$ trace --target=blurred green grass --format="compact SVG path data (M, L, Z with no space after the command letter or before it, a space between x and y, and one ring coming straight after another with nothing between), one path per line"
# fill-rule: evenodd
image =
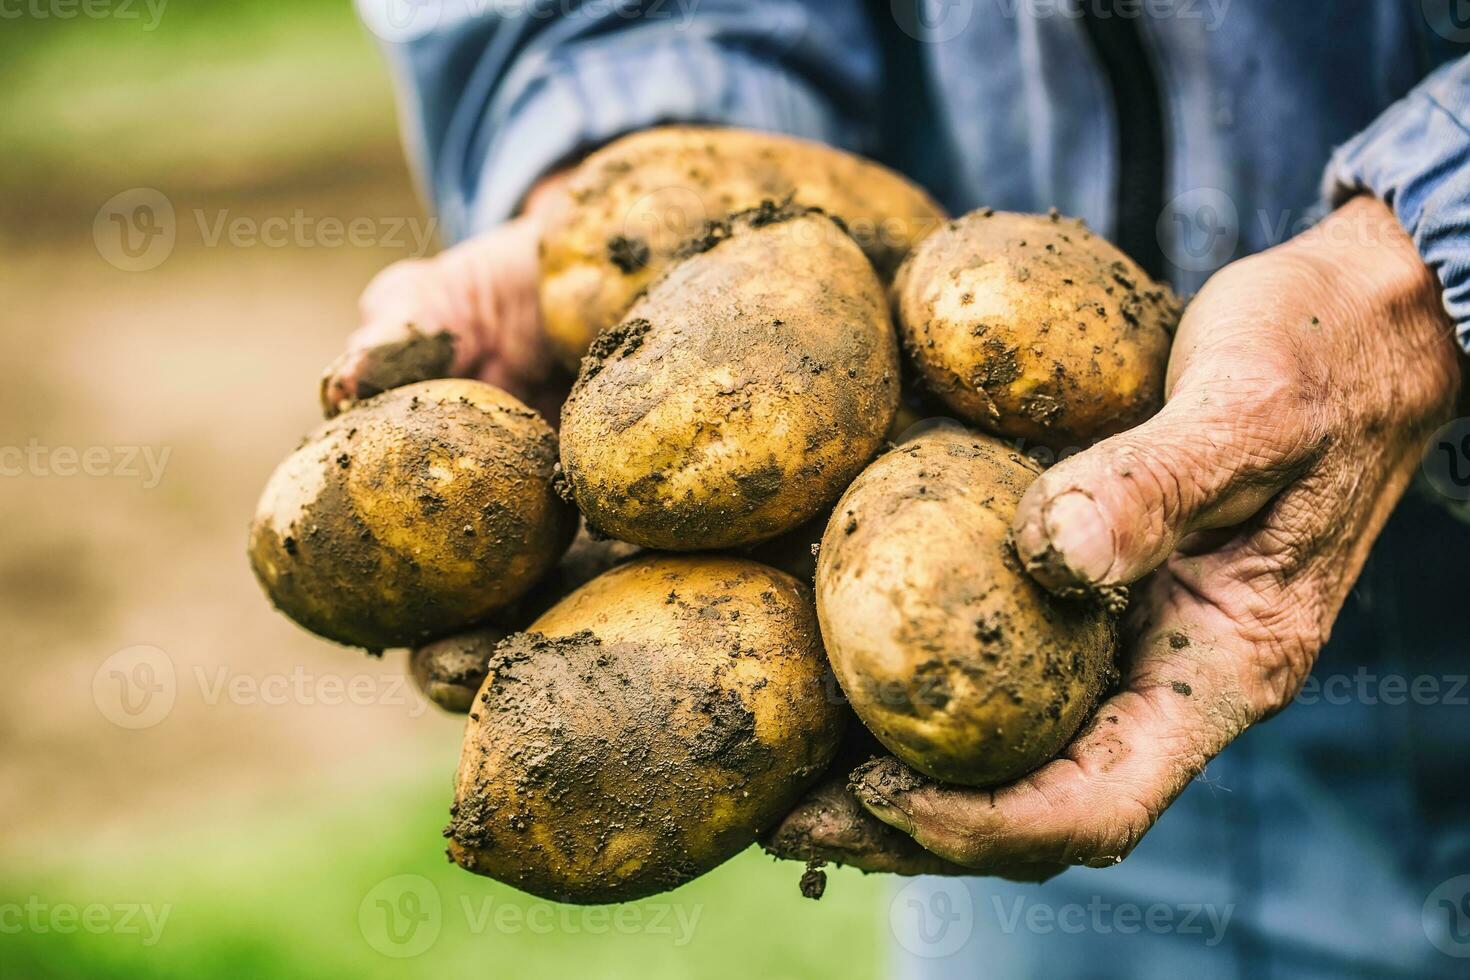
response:
M0 138L7 165L0 174L0 193L46 193L180 181L194 186L227 187L281 171L359 156L365 145L396 159L390 88L372 39L357 21L348 0L264 0L168 2L154 20L143 0L124 8L137 17L9 18L0 34Z
M754 848L680 890L630 906L590 909L546 903L448 864L433 830L444 823L448 786L443 772L405 784L345 795L330 786L294 805L240 811L186 832L139 841L124 853L79 841L59 861L19 881L12 872L0 876L0 907L42 903L48 910L65 907L151 905L156 916L167 914L151 946L149 922L140 912L126 925L139 931L60 932L49 925L5 935L0 943L0 976L119 978L278 977L302 978L444 976L623 978L804 978L832 976L861 980L879 975L883 880L834 869L824 898L816 903L798 895L799 864L774 862ZM379 898L397 909L404 881L437 894L440 911L399 947L386 935ZM431 937L434 942L416 956L389 955L409 951Z

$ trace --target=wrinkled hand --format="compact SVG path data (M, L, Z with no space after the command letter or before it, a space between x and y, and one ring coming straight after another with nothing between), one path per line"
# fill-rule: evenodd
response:
M320 387L325 414L332 416L347 404L396 386L435 377L475 377L509 390L555 421L566 379L558 379L545 339L537 300L538 244L545 221L562 202L558 191L564 176L548 177L530 194L522 215L428 259L403 260L386 268L372 280L359 301L361 325L348 339L346 351L327 368Z
M912 836L933 854L978 873L1036 878L1041 867L1106 866L1122 860L1205 764L1249 726L1284 708L1299 691L1380 530L1418 465L1425 438L1451 413L1461 369L1436 282L1389 211L1376 200L1357 197L1305 236L1221 270L1188 307L1173 348L1164 409L1149 422L1053 466L1027 491L1013 526L1018 550L1039 579L1054 590L1136 584L1127 624L1122 686L1061 757L1012 785L982 792L917 781L891 757L858 770L852 789L871 813Z

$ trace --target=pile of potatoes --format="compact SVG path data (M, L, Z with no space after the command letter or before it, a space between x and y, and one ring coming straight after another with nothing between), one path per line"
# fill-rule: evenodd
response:
M859 814L843 785L856 751L888 751L931 779L983 787L1011 781L1053 758L1082 726L1114 675L1117 634L1113 614L1098 597L1057 597L1033 582L1007 542L1018 500L1041 469L1023 449L1080 447L1134 425L1158 409L1178 302L1125 256L1073 219L980 211L950 221L929 197L894 173L839 151L784 137L731 130L671 128L625 137L585 159L568 183L568 206L542 239L541 308L555 347L579 372L562 412L560 434L514 397L477 381L412 378L335 416L305 440L268 481L250 535L250 561L271 601L299 624L331 640L372 650L408 646L412 674L430 700L467 718L447 841L458 864L548 899L584 903L625 902L672 888L706 872L772 831L814 785L825 805ZM914 423L946 411L962 421Z

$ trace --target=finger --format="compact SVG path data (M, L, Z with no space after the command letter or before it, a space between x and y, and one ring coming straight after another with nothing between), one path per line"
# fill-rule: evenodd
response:
M783 820L762 837L761 844L768 853L780 858L799 861L824 861L867 871L907 875L928 874L963 874L969 872L926 851L910 837L897 832L867 812L846 788L847 777L844 770L826 779L813 788Z
M1037 479L1022 499L1012 526L1018 553L1038 582L1057 592L1130 584L1163 562L1187 535L1202 530L1236 525L1258 511L1314 457L1314 443L1296 412L1281 404L1291 393L1265 393L1242 399L1228 386L1189 383L1187 377L1165 408L1151 420L1057 464Z
M350 340L348 350L325 370L321 384L321 399L325 415L332 418L346 405L400 386L431 379L458 375L456 336L447 331L423 332L415 324L394 322L385 329L381 321L360 332Z
M993 869L1047 863L1101 867L1117 863L1131 851L1160 814L1219 751L1262 712L1262 706L1249 696L1239 674L1250 666L1246 649L1227 619L1202 605L1175 581L1165 581L1167 613L1142 641L1123 692L1101 704L1092 723L1059 758L1015 783L988 791L941 785L902 770L894 760L882 760L856 775L859 800L875 815L941 857L985 874Z

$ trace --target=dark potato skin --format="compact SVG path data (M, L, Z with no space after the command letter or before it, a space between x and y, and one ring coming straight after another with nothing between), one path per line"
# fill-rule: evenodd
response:
M896 411L899 391L896 343L881 287L860 250L830 217L807 209L763 207L734 216L691 247L629 312L629 319L600 335L563 410L562 463L575 499L590 525L616 538L660 550L706 550L743 546L772 538L823 512L880 447Z
M923 191L898 174L872 162L822 144L773 133L723 128L670 126L641 131L614 141L586 158L572 174L567 189L568 205L542 236L540 303L552 350L567 369L574 370L598 333L621 321L639 294L674 260L682 243L722 216L772 201L818 207L843 220L885 283L914 244L945 221L944 211Z
M460 865L544 898L584 904L629 901L677 887L735 855L781 818L833 759L845 717L829 686L809 590L787 575L750 561L726 557L654 555L632 560L595 579L496 649L485 684L469 716L449 827L449 855Z
M928 776L950 783L990 786L1012 781L1055 757L1086 720L1113 677L1118 633L1111 615L1095 600L1057 598L1036 584L1021 567L1006 536L1019 499L1040 470L1018 452L992 438L954 427L930 431L880 457L852 484L835 509L820 547L816 581L818 609L831 666L859 718L896 757Z
M903 344L925 385L962 419L994 434L1037 442L1054 449L1081 448L1140 423L1160 408L1169 351L1181 307L1168 287L1155 282L1127 256L1077 221L1056 216L1003 213L984 209L948 223L920 244L901 267L893 286L894 308Z
M372 650L416 644L466 628L520 598L559 559L576 530L576 513L553 488L557 449L555 434L539 416L503 391L475 381L437 380L401 387L367 401L319 427L273 474L263 493L250 534L249 554L254 571L274 604L297 623L326 638Z

